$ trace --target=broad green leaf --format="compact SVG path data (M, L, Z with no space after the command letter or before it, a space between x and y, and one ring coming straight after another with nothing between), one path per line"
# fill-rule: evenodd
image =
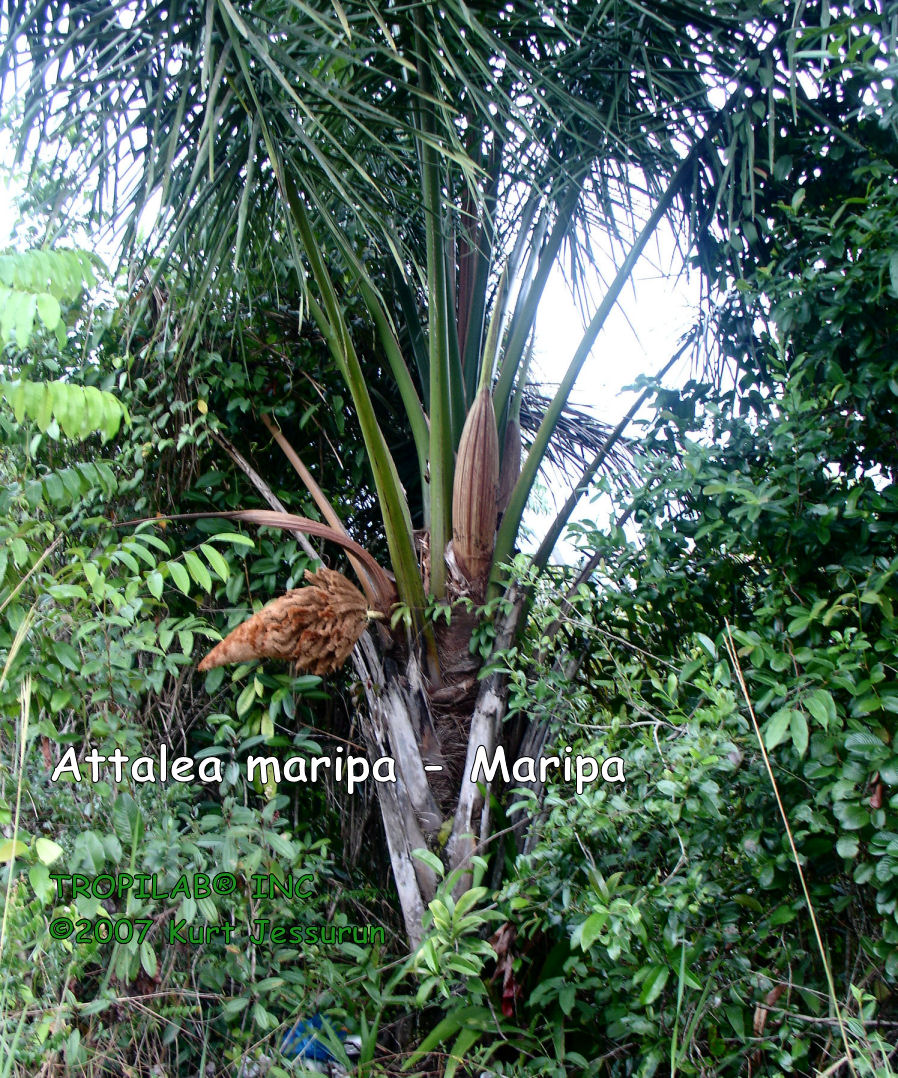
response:
M836 844L836 848L839 855L846 858L852 859L856 857L859 851L859 841L857 837L853 836L840 836Z
M212 591L212 581L210 573L195 551L186 551L184 554L184 560L191 577L200 587L204 592L209 593Z
M836 802L833 808L833 812L843 827L849 830L857 830L867 825L870 820L869 811L863 806L857 803L841 802Z
M54 394L51 382L43 385L43 391L40 404L35 417L35 421L38 427L42 432L46 432L53 417L54 407Z
M53 714L58 714L69 702L72 698L72 692L60 689L55 689L52 694L50 702L50 709Z
M235 705L236 714L238 718L241 718L247 713L254 703L256 696L255 689L253 683L249 683L244 688L239 695Z
M140 946L140 955L141 965L147 976L151 978L155 977L157 970L157 958L155 952L148 939L144 939Z
M808 746L809 735L807 719L803 712L793 708L790 718L790 730L793 746L800 757L804 756Z
M87 867L97 874L101 872L105 863L106 853L101 840L95 832L89 830L80 833L75 840L75 848L87 863Z
M115 833L123 846L130 848L136 843L140 842L144 832L143 818L139 807L131 794L124 791L118 794L112 809L112 820Z
M44 479L44 484L47 494L49 500L58 504L63 502L66 497L66 489L59 475L55 473L51 473Z
M49 595L58 600L75 599L87 600L87 593L81 586L68 584L54 584L47 587L46 591Z
M696 633L696 638L703 648L713 660L717 658L717 649L715 643L706 635L702 633Z
M83 1016L89 1016L102 1013L109 1009L113 1002L110 998L101 997L93 1000L79 1009L79 1014Z
M40 837L35 840L34 847L35 853L39 861L44 865L51 865L63 854L63 848L58 843L44 837Z
M253 1018L256 1025L259 1029L263 1031L274 1028L277 1024L277 1019L260 1003L258 1002L253 1005Z
M7 863L15 858L24 857L28 852L28 848L26 844L19 840L5 839L0 842L0 863Z
M133 538L127 541L127 549L140 558L146 563L151 570L157 569L157 560L153 554L143 544Z
M17 347L24 350L29 342L33 327L36 310L37 296L28 293L20 295L16 306L13 333Z
M656 1000L663 990L667 982L670 971L668 966L654 965L643 982L639 1000L644 1006L648 1006Z
M429 850L420 848L412 851L412 856L430 867L439 878L443 877L445 870L443 865L438 856Z
M117 561L122 563L136 575L140 574L140 567L137 561L130 552L123 549L119 549L114 552L112 556Z
M769 750L775 748L784 738L790 727L792 708L783 708L776 712L765 725L763 733L765 746Z
M48 868L46 864L39 863L28 867L28 877L32 889L42 904L46 904L54 898L56 891L55 885L51 882Z
M166 557L170 557L171 553L169 546L164 540L151 529L145 526L136 534L141 541L163 553Z
M47 329L51 331L55 330L61 319L61 311L59 302L51 293L39 293L36 298L37 311L43 323Z
M815 689L804 697L802 701L803 705L811 715L824 729L828 728L830 722L837 718L837 713L835 703L830 693L823 689Z
M157 599L161 599L163 591L164 583L162 575L158 570L154 570L147 576L146 581L148 589L153 596Z
M250 1002L249 995L234 998L225 1002L221 1008L222 1017L226 1020L231 1020L244 1011Z
M222 581L226 582L230 574L227 563L221 554L209 544L203 543L200 547L211 567L217 574Z
M583 951L588 951L596 940L599 938L609 919L609 913L604 911L599 911L590 915L582 924L580 934L580 945Z
M486 888L482 887L472 887L458 898L455 908L455 918L457 919L461 917L485 898L487 893Z
M250 536L237 532L220 532L210 537L209 542L229 542L235 545L250 548L255 546L254 540Z

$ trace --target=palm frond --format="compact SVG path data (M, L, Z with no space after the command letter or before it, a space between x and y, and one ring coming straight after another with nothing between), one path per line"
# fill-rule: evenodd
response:
M572 468L578 470L606 445L614 427L593 415L585 409L567 401L562 410L546 452L545 461L566 473ZM526 446L530 445L551 403L551 397L539 386L529 386L523 391L520 413L520 423ZM604 469L614 476L626 475L632 469L632 450L629 440L621 438L609 452L603 464Z

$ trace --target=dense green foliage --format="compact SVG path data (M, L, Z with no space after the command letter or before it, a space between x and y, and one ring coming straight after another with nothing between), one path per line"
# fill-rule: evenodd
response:
M569 608L547 612L552 632L540 645L547 665L529 672L545 705L565 717L562 738L600 755L620 754L626 760L627 790L600 785L573 799L565 785L547 795L538 835L500 899L520 937L522 1006L549 1060L570 1053L556 1073L602 1061L610 1073L820 1073L834 1052L850 1050L857 1073L891 1075L898 954L898 754L895 746L898 681L893 579L898 562L894 468L898 285L894 239L898 217L898 185L885 161L855 159L822 205L803 187L776 209L771 262L738 281L738 305L770 316L749 357L738 352L738 386L692 381L679 392L659 391L642 440L648 452L628 503L639 529L580 530L601 587L576 586ZM763 737L806 878L849 1037L843 1048L818 944L756 733ZM550 660L573 649L584 658L578 693L565 690L566 670ZM730 632L759 731L724 647ZM546 1060L530 1073L551 1073Z
M244 326L254 348L251 380L235 349L246 341L211 341L187 369L170 362L174 343L156 326L137 324L137 353L122 349L128 313L78 293L67 299L61 341L41 327L26 354L9 357L10 401L1 411L3 485L0 548L2 768L0 782L4 863L16 862L3 887L3 1073L34 1073L41 1065L113 1075L160 1065L180 1074L208 1059L222 1067L319 995L323 983L341 984L368 961L373 949L349 941L298 957L295 948L243 945L254 917L305 925L381 924L383 905L371 891L365 863L352 879L351 855L333 857L341 821L322 812L335 790L247 785L244 763L258 746L305 756L321 751L320 719L330 712L329 735L346 736L344 708L327 706L319 680L245 665L225 680L220 669L192 682L198 651L312 564L295 540L270 532L247 537L220 521L111 528L110 517L127 520L218 498L221 507L244 505L250 496L240 472L216 468L210 431L224 428L270 380L288 377L298 355L310 397L298 424L323 440L340 438L346 420L324 395L313 346L303 340L273 343ZM49 778L68 747L154 757L163 742L174 754L221 760L221 780L210 783L138 783L102 769L100 782ZM157 873L163 896L183 874L235 872L242 883L231 896L99 900L57 891L50 872ZM52 940L47 931L52 916L152 920L143 943ZM313 875L312 897L253 900L252 874ZM166 943L172 919L189 925L235 923L242 945L214 934L204 949ZM128 407L131 421L102 443L81 387ZM40 405L43 385L62 385L67 418L44 417ZM14 389L33 384L37 405L16 415ZM341 457L348 468L359 463L349 446ZM229 435L242 442L239 418Z

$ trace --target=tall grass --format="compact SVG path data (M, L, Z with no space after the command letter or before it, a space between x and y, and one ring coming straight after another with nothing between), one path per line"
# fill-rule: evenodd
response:
M20 702L15 757L17 767L15 808L12 821L11 849L8 872L6 893L0 925L0 966L2 962L6 941L7 923L11 900L16 847L20 818L24 763L28 734L32 683L30 673L21 682L19 697ZM7 1078L12 1072L17 1048L26 1020L27 1008L22 1007L18 1021L9 1038L4 1024L0 1026L0 1078ZM9 671L29 632L35 618L35 609L33 605L23 619L15 636L0 677L0 692L6 682ZM9 990L9 976L7 972L0 990L0 1019L6 1013Z

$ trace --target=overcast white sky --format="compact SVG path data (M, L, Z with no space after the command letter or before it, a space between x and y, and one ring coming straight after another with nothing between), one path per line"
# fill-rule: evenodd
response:
M615 426L631 407L635 393L622 391L641 374L655 374L677 350L680 338L695 319L699 298L698 276L687 277L670 231L661 226L658 242L650 244L607 322L580 375L572 398L573 402L588 409L605 422ZM583 317L560 270L553 271L538 313L533 378L550 383L559 380L575 352L584 328ZM621 510L604 499L597 505L582 500L573 519L590 519L602 523ZM690 359L686 356L664 376L665 385L680 385L687 379ZM559 484L549 483L548 500L560 507L570 491L559 478ZM563 540L557 546L554 560L569 562L579 560L575 549ZM545 528L539 514L528 510L524 523L537 535ZM632 423L628 431L635 434L639 428ZM601 297L601 288L596 284L596 296Z
M650 250L638 264L631 284L624 291L583 368L573 398L574 403L588 407L601 419L616 424L631 404L632 394L620 395L623 387L631 384L638 375L656 373L677 349L679 339L694 320L699 298L698 277L687 278L685 272L678 277L679 260L671 239L663 252L664 261L659 263L656 251ZM556 269L551 276L538 314L534 369L536 380L558 381L576 350L584 328L584 322L561 271ZM670 371L665 380L673 385L680 379L688 361L684 361L682 371Z

